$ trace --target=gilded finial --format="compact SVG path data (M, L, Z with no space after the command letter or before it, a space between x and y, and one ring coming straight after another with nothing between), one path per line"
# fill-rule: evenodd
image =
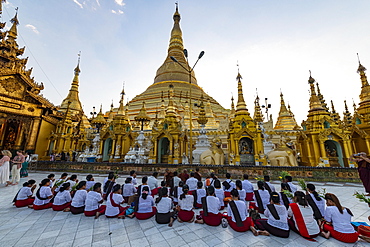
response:
M357 52L356 55L357 53L358 63L361 64L360 61L359 54Z
M311 70L309 70L309 74L310 74L308 82L310 83L310 84L315 82L315 80L313 77L312 79Z
M81 51L79 51L78 55L77 53L78 57L78 62L76 67L74 71L75 71L75 75L79 75L79 74L81 71L79 67L80 63Z

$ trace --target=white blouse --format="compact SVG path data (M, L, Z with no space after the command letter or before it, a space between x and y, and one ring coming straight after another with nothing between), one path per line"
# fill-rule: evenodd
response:
M177 176L175 176L174 178L173 176L173 181L174 187L178 186L180 181L182 180Z
M343 233L354 233L355 231L352 225L351 224L351 220L352 216L348 213L346 209L343 209L343 214L341 214L336 206L327 206L325 213L325 220L332 223L334 230Z
M167 213L171 211L173 207L173 204L171 199L167 197L162 197L162 198L158 204L157 205L157 212L163 214ZM140 207L139 208L140 210Z
M243 201L237 200L239 201L234 201L238 210L240 217L242 221L246 220L247 216L247 209L246 205ZM234 216L230 206L230 204L227 208L227 214L232 217L232 221L235 222L236 222L235 216Z
M100 206L100 204L98 202L103 200L102 195L99 193L95 191L92 191L88 192L86 197L85 204L85 211L93 211L99 208Z
M271 191L272 192L276 192L276 190L274 186L275 185L273 185L269 182L264 182L270 187Z
M87 191L85 190L77 190L75 193L75 194L72 200L71 206L76 207L76 208L85 206L85 202L87 195Z
M154 200L152 196L150 195L148 195L146 199L143 199L141 195L139 199L138 208L139 208L137 212L140 213L148 213L152 212L152 208L154 205Z
M298 206L302 215L303 219L309 235L314 235L319 233L320 231L319 227L316 221L313 216L313 210L308 206L305 207L298 204ZM299 229L296 222L296 218L290 206L288 210L288 215L289 217L293 217L295 224L296 228Z
M246 180L243 180L242 183L242 187L246 192L247 193L253 193L254 191L253 185L250 181Z
M29 196L32 196L33 194L31 190L31 187L25 186L27 187L22 187L19 192L17 196L16 200L25 200L29 198Z
M194 199L193 195L188 195L187 193L186 197L181 200L179 197L179 201L178 204L182 210L191 211L193 209Z
M197 192L197 202L198 204L202 204L202 203L201 199L206 196L206 190L204 189L197 189L196 194Z
M230 188L226 190L226 189L223 185L223 188L225 192L231 192L235 187L236 189L236 187L235 183L230 180L232 179L226 179L225 181L229 183L230 184Z
M92 191L94 184L95 186L95 181L87 181L86 184L86 189L84 190L90 190L91 189Z
M51 193L51 188L47 186L42 186L40 189L40 197L45 198L53 195L52 191ZM37 206L44 205L50 202L51 199L41 200L36 196L34 201L34 205L39 205Z
M55 197L54 200L53 205L62 205L66 203L71 202L72 198L70 192L71 191L65 190L62 192L58 192Z
M215 196L207 196L206 201L207 199L207 208L209 213L218 214L219 212L219 210L221 206L220 200Z
M294 194L297 190L297 186L295 185L291 182L287 182L287 183L290 187L292 191L290 192L293 194L294 196Z
M221 207L224 206L224 193L223 189L215 189L215 194L218 199L219 199Z
M107 201L106 205L107 205L105 213L106 216L117 216L119 213L120 212L119 207L116 207L112 206L110 197L110 193L107 197ZM121 194L119 194L113 193L113 195L112 197L114 202L119 205L122 203L123 203L124 200Z
M198 181L196 178L192 177L188 178L190 179L187 179L186 183L189 187L189 191L193 191L197 189L197 185Z
M262 202L263 205L262 205L264 209L266 209L266 205L270 203L270 193L266 190L258 190L259 193L261 198ZM258 201L256 200L256 196L254 193L253 197L253 201L255 201L258 208L259 207L260 209L260 205L258 205Z
M246 192L243 188L242 190L238 190L239 196L239 198L240 200L245 202L246 194Z
M133 184L131 183L126 183L128 184L124 184L123 189L123 195L124 197L128 197L134 195L137 191L137 190Z
M267 206L265 210L264 212L264 215L268 218L267 223L272 226L283 230L289 230L288 219L288 213L286 207L283 205L274 205L278 214L280 218L279 220L275 219L274 217L269 210Z
M317 200L313 194L310 194L310 196L311 196L313 200L316 204L320 212L323 217L325 216L325 212L326 202L324 198L320 198L322 199L319 201Z

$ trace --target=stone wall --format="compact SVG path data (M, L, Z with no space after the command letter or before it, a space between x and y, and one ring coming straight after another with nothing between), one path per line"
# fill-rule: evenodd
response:
M252 179L263 178L264 175L270 175L272 180L278 180L281 172L286 171L290 173L294 179L303 178L308 181L339 182L360 182L359 176L356 168L344 168L322 167L290 167L254 166L215 166L209 165L157 164L139 164L117 163L105 163L65 162L38 161L30 166L30 170L57 172L70 172L100 174L98 173L106 174L111 171L117 172L119 174L127 175L130 170L136 170L138 175L151 175L152 172L156 171L163 175L167 167L171 171L177 171L181 173L183 169L187 169L189 173L199 167L201 173L204 177L211 172L213 172L219 177L224 178L226 173L232 174L232 179L241 179L243 174L249 174L251 180Z

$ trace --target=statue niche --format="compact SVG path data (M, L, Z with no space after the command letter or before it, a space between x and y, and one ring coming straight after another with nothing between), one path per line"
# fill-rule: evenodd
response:
M211 143L211 147L207 150L203 152L200 156L200 164L205 165L224 165L225 159L223 150L221 149L221 145L222 143L220 138L214 138Z
M298 163L295 155L295 151L287 146L284 140L281 140L280 145L281 146L268 153L267 154L268 159L270 160L270 164L273 166L298 166Z

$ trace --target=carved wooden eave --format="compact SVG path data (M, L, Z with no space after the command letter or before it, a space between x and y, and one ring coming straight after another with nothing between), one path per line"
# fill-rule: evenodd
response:
M258 133L250 131L251 130L245 129L243 129L241 130L236 133L235 132L235 137L238 138L242 138L244 134L245 135L246 134L247 135L253 139L255 139L256 138Z
M329 128L319 133L319 139L322 140L327 140L328 136L328 135L333 134L338 136L344 140L350 139L349 138L349 133L344 133L344 131L340 132L336 129L332 128Z
M355 125L354 127L353 125L350 136L353 136L355 132L356 133L359 135L360 135L360 137L365 139L369 136L365 131L358 128L359 127Z

